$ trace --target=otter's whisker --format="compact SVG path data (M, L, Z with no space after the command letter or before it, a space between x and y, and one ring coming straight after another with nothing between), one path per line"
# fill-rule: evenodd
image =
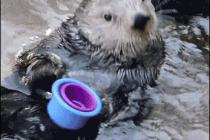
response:
M158 11L155 13L163 15L170 14L175 14L179 12L175 9L166 9Z
M133 55L137 55L136 54L137 49L136 51L136 45L132 42L130 42L131 46L131 48Z

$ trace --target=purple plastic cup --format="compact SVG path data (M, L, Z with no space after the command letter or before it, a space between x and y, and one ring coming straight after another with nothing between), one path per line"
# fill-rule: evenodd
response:
M70 106L75 109L84 112L88 112L92 111L96 108L97 104L95 97L92 94L92 93L79 84L75 83L70 83L62 85L60 90L60 94L64 101L65 102Z
M90 118L95 116L99 114L102 109L102 102L100 98L95 91L90 88L89 86L82 82L75 79L68 78L64 78L58 80L53 83L52 90L53 95L47 106L47 110L50 118L56 125L62 128L72 130L77 130L85 126L85 125Z

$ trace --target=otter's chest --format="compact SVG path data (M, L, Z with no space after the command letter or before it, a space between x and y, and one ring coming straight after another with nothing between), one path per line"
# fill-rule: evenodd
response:
M87 84L92 88L102 97L104 94L108 89L111 90L113 90L109 88L117 88L121 85L121 81L117 78L117 74L114 69L115 69L115 67L110 65L111 66L104 67L100 67L100 66L96 64L92 65L92 64L90 61L90 57L85 55L72 55L65 61L64 62L66 66L67 70L66 74L63 76L66 77L73 78L81 81L86 83Z

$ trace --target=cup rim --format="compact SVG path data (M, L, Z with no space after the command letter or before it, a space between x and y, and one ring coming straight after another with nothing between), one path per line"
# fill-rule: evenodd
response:
M81 81L70 78L62 78L64 79L60 79L54 82L52 88L53 97L51 98L55 98L59 103L59 104L65 108L72 113L76 114L80 116L87 117L92 117L98 115L102 109L102 102L101 100L95 91L90 88L89 86L82 82ZM84 112L73 108L64 102L61 96L60 95L60 87L65 84L69 84L67 83L76 83L81 85L87 89L92 92L92 94L94 97L96 101L96 108L92 111L88 112Z
M80 111L86 112L93 111L96 107L96 101L95 97L94 97L92 92L80 84L76 83L66 83L68 84L63 84L60 89L60 94L63 99L67 104L76 109ZM83 98L83 99L80 98L76 99L76 97L72 97L74 98L75 101L73 101L73 99L70 99L71 96L66 94L71 94L71 92L69 93L67 93L68 88L76 88L80 90L80 93L77 94L79 94L84 97ZM74 96L73 94L76 94L72 92L72 96Z

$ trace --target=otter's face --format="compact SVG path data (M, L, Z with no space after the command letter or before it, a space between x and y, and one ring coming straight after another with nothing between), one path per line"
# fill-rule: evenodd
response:
M89 0L89 1L81 13L80 12L77 16L79 20L79 27L86 38L94 44L97 45L106 50L110 50L114 53L123 53L127 55L135 55L138 51L143 49L148 43L153 36L155 32L156 28L157 19L154 8L150 0Z

